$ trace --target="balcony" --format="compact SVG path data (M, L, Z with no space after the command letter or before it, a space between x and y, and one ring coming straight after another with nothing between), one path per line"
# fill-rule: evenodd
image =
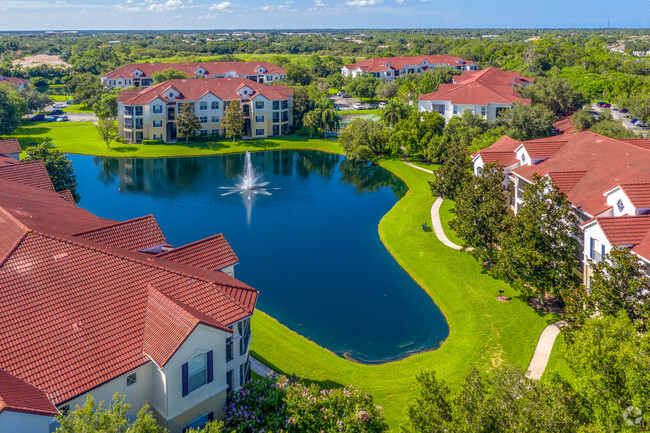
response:
M595 250L591 250L590 253L590 258L593 262L597 263L601 261L602 259L602 254L599 252Z

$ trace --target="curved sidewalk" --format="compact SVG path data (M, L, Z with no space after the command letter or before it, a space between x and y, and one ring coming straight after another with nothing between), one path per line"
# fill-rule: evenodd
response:
M529 364L526 374L530 379L539 380L544 372L551 354L555 339L560 332L562 327L566 325L566 322L561 321L550 324L546 327L541 334L536 347L532 358Z
M449 240L444 232L442 224L440 218L440 208L443 202L443 198L438 197L434 202L431 208L431 217L433 230L438 239L445 245L456 250L461 250L463 247L454 243Z

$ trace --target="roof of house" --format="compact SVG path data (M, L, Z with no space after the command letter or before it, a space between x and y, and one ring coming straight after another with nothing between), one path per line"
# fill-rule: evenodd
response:
M0 140L0 154L7 155L14 153L20 153L22 150L18 139L8 139Z
M512 172L532 183L534 174L554 176L560 180L567 196L572 205L595 217L609 209L604 192L622 184L650 183L650 151L629 140L617 140L586 131L544 139L525 142L522 144L533 158L547 158L537 164L520 166Z
M473 65L474 61L464 60L459 57L448 55L426 55L424 56L410 56L388 57L384 57L362 60L356 63L352 63L345 66L348 70L353 70L360 69L365 72L380 72L389 69L396 69L400 70L409 65L419 65L426 59L431 65L440 64L453 66L460 65Z
M55 189L43 161L39 160L33 161L26 161L10 165L0 166L0 179L14 181L23 184L51 191L55 191Z
M492 103L512 104L516 102L527 104L531 103L530 99L524 98L513 90L524 82L516 79L519 74L500 70L495 68L488 68L480 71L466 71L460 77L468 73L472 72L470 76L459 80L458 82L440 85L437 91L427 94L419 95L418 100L449 101L454 104L485 105Z
M636 208L650 208L650 183L630 183L626 184L621 184L620 187Z
M650 150L650 139L636 138L634 139L620 139L619 141L634 145L638 147L640 147L647 150Z
M636 245L643 241L650 231L650 215L643 215L629 216L628 215L613 217L598 217L596 220L610 243L610 244L623 246Z
M206 75L211 76L220 75L224 75L229 72L235 72L240 76L255 76L259 75L256 70L260 66L266 70L265 75L272 74L286 75L286 69L265 61L236 61L234 62L196 62L174 63L148 63L130 64L119 68L102 75L103 78L113 79L120 78L133 78L132 72L137 69L143 73L143 77L151 78L154 73L163 71L172 68L185 73L192 77L196 75L196 70L200 67L207 71Z
M16 377L4 371L0 370L0 413L7 411L26 413L36 415L54 416L59 413L43 391Z
M567 171L563 172L551 172L547 173L550 179L552 179L558 190L566 195L582 178L585 175L586 171Z
M573 133L575 129L574 125L572 124L570 116L566 116L559 119L552 125L555 130L557 135L561 135Z
M197 267L210 270L220 270L228 266L238 263L239 260L229 244L221 233L219 234L158 254L159 257Z
M28 83L31 80L17 77L11 77L0 75L0 82L5 82L12 83L16 85L20 85Z
M110 246L127 249L133 251L141 251L149 248L166 244L167 242L162 232L153 215L145 216L109 225L83 232L74 234L75 237L89 240Z
M211 94L222 100L238 100L243 98L236 92L246 86L255 92L248 98L252 99L260 95L270 100L278 100L289 99L293 94L293 90L281 85L272 86L258 83L244 78L230 78L180 79L169 80L162 83L133 92L123 93L118 96L118 101L126 105L143 105L149 103L157 98L167 103L168 99L163 93L172 88L181 94L175 98L177 102L196 101L207 94Z
M518 161L516 157L516 149L522 144L518 141L508 136L504 135L489 147L478 151L470 155L474 158L481 156L481 158L485 164L492 162L495 162L502 166L506 167L515 163Z
M187 335L187 323L201 323L229 332L228 326L253 314L258 291L222 272L208 270L116 246L121 245L136 249L147 243L132 235L137 227L152 227L149 217L120 224L94 215L63 200L57 193L2 179L0 183L0 289L4 305L0 312L0 369L43 390L51 402L58 405L124 374L152 360L162 366L170 358L173 344L182 344L183 338L174 338L155 328L161 317L152 319L153 312L162 313L154 304L166 303L166 307L183 310L175 313L174 317L183 316L185 325L172 324L177 335ZM143 236L151 242L160 242L158 237ZM116 233L120 226L126 231L123 237ZM85 237L72 235L92 233Z

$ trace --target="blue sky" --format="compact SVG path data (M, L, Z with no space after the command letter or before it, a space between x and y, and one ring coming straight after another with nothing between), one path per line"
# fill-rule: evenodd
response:
M618 0L533 0L515 2L510 0L246 0L0 0L0 30L13 30L172 29L214 29L369 28L417 28L514 27L518 28L541 27L606 27L609 17L612 27L646 28L650 25L650 0L635 0L622 2Z

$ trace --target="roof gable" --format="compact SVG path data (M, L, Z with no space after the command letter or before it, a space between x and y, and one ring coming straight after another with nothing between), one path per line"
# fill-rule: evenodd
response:
M89 240L110 246L127 249L133 251L142 251L157 246L163 245L167 243L163 234L153 215L149 215L121 222L84 232L74 234L75 237Z
M44 392L22 380L15 377L4 371L0 370L0 413L6 410L15 412L26 413L35 415L54 416L58 414L58 410L51 403Z
M158 257L200 268L216 271L239 262L238 258L225 238L221 233L186 245L175 248L157 255Z
M19 141L15 138L11 139L0 140L0 154L9 155L7 154L20 153L22 150Z

